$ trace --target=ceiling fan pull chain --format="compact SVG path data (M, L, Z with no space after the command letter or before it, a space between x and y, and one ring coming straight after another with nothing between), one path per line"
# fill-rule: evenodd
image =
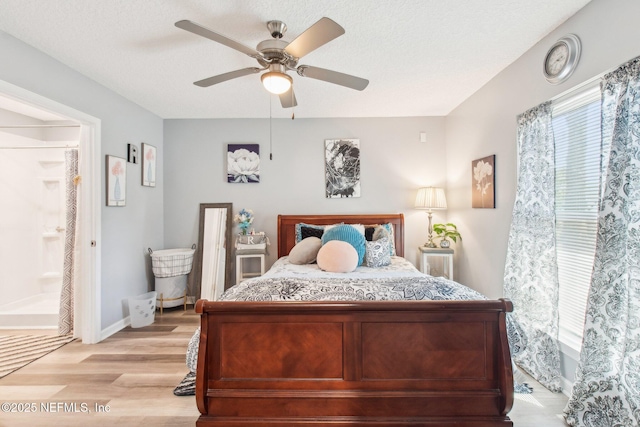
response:
M271 160L273 159L272 152L272 100L273 96L269 93L269 123L270 133L269 138L270 136L269 147L270 152L269 159Z

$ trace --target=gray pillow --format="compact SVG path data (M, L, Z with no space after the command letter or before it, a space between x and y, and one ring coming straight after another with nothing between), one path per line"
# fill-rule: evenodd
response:
M291 250L289 254L289 262L293 264L308 264L313 262L316 260L318 252L322 245L322 241L317 237L307 237L296 244Z

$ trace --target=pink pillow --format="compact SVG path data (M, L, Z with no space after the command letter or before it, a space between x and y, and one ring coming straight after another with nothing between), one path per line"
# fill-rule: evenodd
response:
M358 265L359 257L355 248L350 244L344 241L338 240L332 240L325 243L320 249L317 255L317 263L319 268L329 272L344 273L354 271Z

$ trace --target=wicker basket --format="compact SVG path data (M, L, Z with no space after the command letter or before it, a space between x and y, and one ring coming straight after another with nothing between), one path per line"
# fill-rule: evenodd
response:
M193 258L195 250L191 249L179 248L181 249L172 249L152 251L151 254L153 272L156 278L171 277L188 274L192 270Z

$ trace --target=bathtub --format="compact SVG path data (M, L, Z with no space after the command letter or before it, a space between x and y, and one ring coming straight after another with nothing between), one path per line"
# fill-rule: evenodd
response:
M0 329L57 329L58 322L60 298L59 293L42 293L20 300L11 303L0 305Z

